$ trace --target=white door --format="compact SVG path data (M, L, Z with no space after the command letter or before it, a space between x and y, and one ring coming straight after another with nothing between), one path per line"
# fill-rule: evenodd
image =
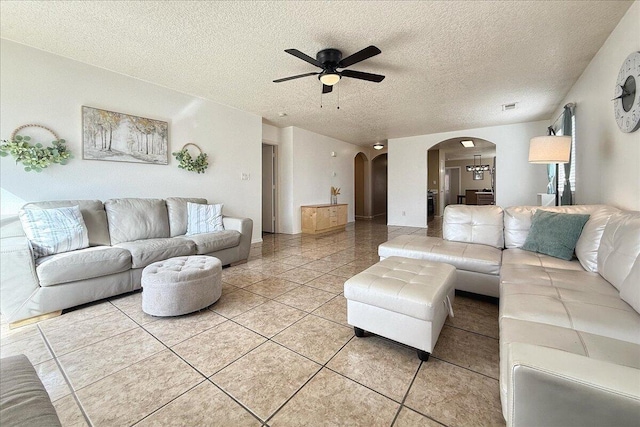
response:
M276 161L275 146L264 144L262 146L262 228L263 232L275 233L276 209Z
M445 170L445 206L451 204L457 204L458 195L460 190L460 167L446 167Z

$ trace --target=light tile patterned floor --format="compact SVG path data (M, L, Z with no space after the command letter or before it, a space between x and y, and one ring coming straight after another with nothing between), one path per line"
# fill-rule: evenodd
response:
M27 354L42 379L65 426L183 425L258 426L452 426L505 425L500 410L498 378L498 308L495 304L459 296L454 301L455 318L448 319L430 361L423 363L417 358L415 350L373 335L356 339L346 321L346 301L342 294L344 280L377 262L377 245L403 233L441 236L441 223L437 217L429 229L387 226L375 220L348 225L347 231L318 236L294 235L265 235L263 244L252 245L249 263L223 270L223 297L207 310L176 318L155 318L141 312L141 292L121 296L72 311L50 320L11 331L3 322L0 355Z

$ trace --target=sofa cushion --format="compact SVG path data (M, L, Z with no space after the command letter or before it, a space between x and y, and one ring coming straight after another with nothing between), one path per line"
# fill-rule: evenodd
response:
M640 253L640 212L620 212L611 216L604 230L598 252L598 272L620 291L623 283L629 274Z
M582 292L583 298L576 297L576 293L569 293L559 292L556 296L538 294L532 291L534 287L526 287L522 293L513 292L508 294L501 294L500 311L500 319L509 318L558 326L575 330L608 337L633 343L640 344L640 315L616 296L593 295L588 292Z
M200 234L224 231L222 212L223 204L215 204L211 205L205 204L187 203L187 231L186 235L190 236Z
M5 426L54 427L62 426L45 388L27 357L23 354L15 356L2 358L0 364L0 419Z
M131 266L131 254L126 250L121 248L101 246L53 255L38 259L36 263L36 269L39 280L41 286L49 286L81 280L104 276L129 270Z
M23 206L23 209L46 209L75 206L79 207L88 232L89 246L107 245L111 245L106 214L102 201L98 200L63 200L61 201L32 202Z
M165 238L169 238L169 225L166 205L164 200L158 199L150 199L130 198L128 199L110 199L105 202L105 209L107 214L109 230L111 239L111 244L114 245L124 242L130 242L144 239Z
M564 260L544 254L528 251L521 249L507 249L503 251L502 258L502 265L512 264L519 266L525 266L525 265L568 270L583 271L582 267L578 260Z
M598 272L597 263L597 258L598 250L605 227L612 215L620 211L619 209L609 206L603 205L599 205L590 213L590 217L584 227L576 245L575 251L576 255L584 269L593 272Z
M491 246L501 249L504 247L503 222L503 210L498 206L480 206L450 205L445 208L443 223L443 236L444 240L468 243L474 243Z
M194 242L185 238L177 237L167 238L149 239L119 243L115 246L128 250L131 254L133 268L142 268L154 262L168 259L172 257L194 255L196 252L196 246Z
M447 241L439 238L416 235L400 235L378 246L378 253L381 258L395 256L418 259L422 259L450 264L458 269L499 276L502 250L486 245Z
M202 198L184 198L172 197L166 199L166 203L170 230L170 237L180 236L186 234L187 228L187 203L207 204L207 200Z
M638 312L640 313L640 257L637 257L631 271L621 286L620 293L621 298Z
M209 254L221 250L238 246L240 242L241 235L240 232L233 230L220 231L220 232L191 235L186 238L194 242L196 246L196 253L199 255Z
M19 214L20 219L26 235L32 246L35 257L42 257L54 254L85 248L89 246L88 233L82 215L78 206L44 209L22 209Z
M532 223L530 231L521 249L540 253L567 260L572 260L576 244L583 228L590 215L576 214L567 214L537 210L532 218Z

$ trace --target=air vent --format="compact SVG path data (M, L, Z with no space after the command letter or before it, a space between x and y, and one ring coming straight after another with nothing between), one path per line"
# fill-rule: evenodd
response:
M516 107L517 103L515 102L513 103L503 104L502 106L502 110L505 111L513 110L517 108Z

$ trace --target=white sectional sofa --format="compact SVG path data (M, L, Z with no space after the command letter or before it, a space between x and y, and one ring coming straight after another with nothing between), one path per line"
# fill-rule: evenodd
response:
M183 198L153 199L128 198L124 199L111 199L104 202L97 200L72 200L29 203L23 209L44 209L79 206L87 230L90 247L82 249L36 258L17 216L2 219L0 226L0 309L8 321L12 323L139 289L143 268L154 262L178 256L197 255L215 256L224 265L245 261L249 255L253 224L251 219L223 217L224 231L185 236L187 229L187 203L207 204L207 200L199 198Z
M625 212L609 206L589 205L545 208L521 206L502 209L496 206L473 206L451 205L446 208L443 226L443 239L419 236L402 236L379 246L379 255L383 258L394 255L452 263L459 270L457 289L500 297L500 382L503 413L508 426L638 426L640 418L640 212ZM590 215L577 242L574 259L569 261L521 249L529 233L532 217L536 209Z

